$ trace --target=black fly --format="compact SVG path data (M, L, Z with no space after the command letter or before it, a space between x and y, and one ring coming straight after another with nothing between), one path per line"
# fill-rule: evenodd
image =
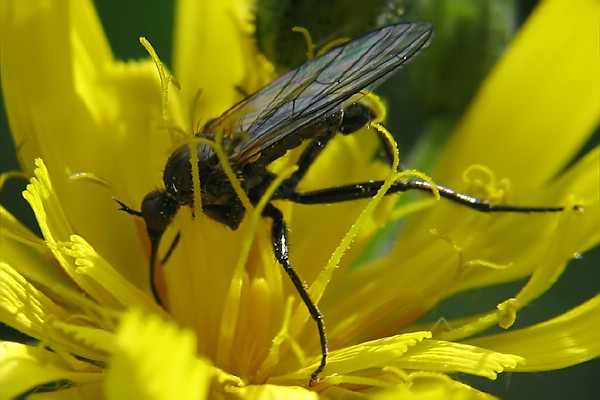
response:
M267 169L269 164L306 140L310 142L300 157L297 170L279 186L271 200L288 200L296 203L309 204L335 203L374 196L382 185L383 181L372 181L307 192L297 191L297 185L331 138L338 132L349 134L369 124L376 115L366 104L358 101L361 91L373 89L410 61L430 43L433 34L432 25L424 23L404 23L384 27L337 47L284 75L234 106L218 118L206 124L196 136L213 141L217 131L223 133L222 146L250 201L256 205L276 176ZM144 219L151 244L150 271L152 292L157 302L163 304L153 279L157 258L157 251L161 238L181 206L193 206L193 184L189 144L185 144L172 153L165 166L163 177L165 189L149 192L142 202L141 211L136 211L119 202L122 210ZM238 228L246 211L226 175L212 147L200 142L196 146L200 179L202 210L206 215L234 230ZM291 265L288 255L287 228L281 211L269 202L262 215L272 221L271 235L274 255L289 277L317 325L321 348L321 363L311 376L311 384L317 382L319 374L325 369L328 353L328 346L322 314L309 296L305 285ZM441 196L480 211L491 212L545 212L562 211L562 207L528 207L492 204L451 190L442 186L436 186ZM386 194L413 190L432 191L431 185L423 180L396 181Z

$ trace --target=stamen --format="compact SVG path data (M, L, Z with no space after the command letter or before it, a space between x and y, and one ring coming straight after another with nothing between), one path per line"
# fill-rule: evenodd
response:
M314 42L310 33L306 28L298 26L294 26L292 29L293 32L301 33L305 40L307 48L306 57L307 55L307 61L308 61L312 60L315 56L314 49L315 47Z
M69 175L67 179L72 182L79 181L83 181L92 183L97 184L111 190L109 183L104 179L91 172L76 172Z
M171 117L169 102L169 85L173 84L176 88L180 89L180 84L169 72L160 59L155 50L148 40L144 37L140 37L139 40L142 45L146 50L155 64L160 77L163 109L163 120L168 126L170 125Z
M456 253L459 259L459 268L462 275L466 272L469 267L485 267L490 269L499 270L503 270L509 268L514 264L510 263L506 264L501 264L495 263L491 261L483 259L464 260L464 256L463 249L451 237L446 234L442 233L436 229L430 229L430 233L440 238L451 245Z
M477 190L481 191L485 194L481 196L492 202L498 202L510 192L510 181L506 178L498 180L495 173L490 169L484 165L478 164L474 164L465 169L462 175L462 179L468 184L474 187L470 192Z
M297 345L294 338L289 333L289 328L294 300L293 296L289 296L287 299L281 327L279 331L273 339L268 354L257 371L256 376L257 382L266 382L267 378L270 376L273 369L279 362L281 353L281 346L286 339L291 341L294 353L300 360L300 365L304 365L305 361L304 354L301 347Z
M399 154L396 142L390 132L384 126L377 124L373 124L374 129L388 142L393 156L392 168L390 173L377 193L368 203L332 254L325 267L319 274L308 290L309 294L315 305L319 302L332 278L333 273L338 266L341 259L363 226L368 223L376 207L380 203L390 187L397 179L398 174L397 171L399 164ZM299 306L296 310L292 324L291 332L294 334L304 325L309 317L308 313L303 313L304 307Z
M249 221L245 231L241 249L237 264L235 268L227 294L221 321L219 340L216 359L218 365L220 360L226 360L231 351L231 347L234 342L233 338L236 332L241 294L244 279L245 269L250 252L251 246L257 233L261 232L258 228L258 224L261 219L263 210L280 184L286 179L297 169L297 166L293 166L282 171L268 187L263 195L255 207L251 203L241 186L239 179L234 173L229 161L226 157L221 145L221 140L217 137L216 141L212 143L213 148L217 154L232 185L238 188L245 198L242 202L246 201L249 205L246 209L250 214Z
M510 328L514 323L516 319L516 315L518 310L522 307L519 303L517 299L512 298L500 303L497 307L498 321L498 325L503 328L506 329Z
M4 186L8 180L12 179L19 178L27 180L30 178L24 172L20 171L8 171L1 174L0 175L0 192L4 187Z

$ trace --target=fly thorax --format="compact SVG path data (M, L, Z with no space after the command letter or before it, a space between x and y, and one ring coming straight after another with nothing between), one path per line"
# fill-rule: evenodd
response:
M236 195L213 149L208 145L200 142L197 146L198 163L203 204L225 204L231 201ZM163 178L166 190L172 198L176 199L179 205L193 205L194 182L191 167L189 145L185 144L172 153L165 167Z
M190 156L189 145L186 144L174 151L169 158L163 172L163 179L166 191L173 198L181 205L191 205L193 202L193 182L191 174Z

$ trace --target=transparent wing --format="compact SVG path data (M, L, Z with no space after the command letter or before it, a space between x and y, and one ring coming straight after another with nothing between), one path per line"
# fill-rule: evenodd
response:
M234 144L230 150L230 157L237 162L244 163L270 147L275 145L296 132L330 116L339 110L343 102L364 89L372 89L414 58L420 50L428 46L432 36L432 25L423 23L404 23L384 27L335 48L279 78L231 108L210 125L212 130L222 123L226 136L232 138Z

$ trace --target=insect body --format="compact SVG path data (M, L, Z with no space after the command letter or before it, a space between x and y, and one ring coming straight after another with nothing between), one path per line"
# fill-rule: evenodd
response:
M313 162L336 133L349 134L368 124L375 116L368 106L356 99L362 91L374 88L411 60L430 43L432 36L432 25L421 23L408 23L387 26L337 47L288 73L237 104L218 118L205 125L197 137L213 140L219 130L223 133L222 146L250 201L256 205L275 176L267 168L269 164L306 140L310 141L300 157L297 170L278 187L272 198L306 204L333 203L374 196L382 185L383 181L373 181L306 192L297 191L297 186ZM194 191L189 144L184 144L169 156L163 175L165 189L151 192L143 199L141 211L135 211L120 202L121 209L144 219L151 244L151 286L157 302L162 303L153 279L159 241L180 207L193 205ZM245 210L212 147L204 143L198 143L195 148L198 160L202 209L207 216L236 230L243 218ZM274 256L288 275L317 325L321 348L321 363L311 376L311 383L315 383L326 364L328 352L323 316L308 294L306 287L291 265L288 255L287 228L281 211L269 202L264 209L263 216L273 221L271 231ZM516 212L561 211L561 207L538 208L500 205L494 205L438 185L439 195L481 211L511 211ZM433 190L426 181L396 181L386 194L414 189L428 191Z

